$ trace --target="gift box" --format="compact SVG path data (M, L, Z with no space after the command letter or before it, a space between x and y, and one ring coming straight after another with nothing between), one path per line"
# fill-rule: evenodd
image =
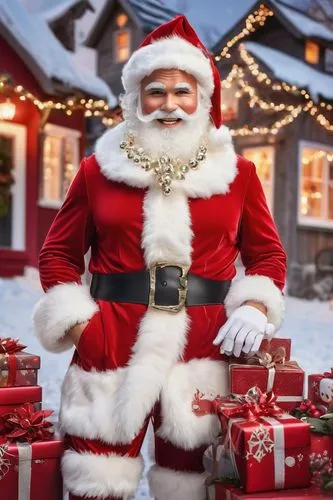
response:
M20 343L18 339L14 339L7 337L9 338L0 338L0 387L13 386L30 386L37 385L37 371L40 367L40 357L38 356L23 352L26 346Z
M263 351L273 353L279 351L277 350L283 349L284 351L284 358L285 362L290 360L291 352L291 339L287 338L281 338L275 337L270 340L266 339L263 340L260 346L260 351Z
M25 387L4 387L0 388L0 416L11 411L25 403L28 402L32 403L36 410L40 410L41 406L42 396L42 388L39 386L29 386Z
M311 453L313 453L317 456L327 456L333 461L333 435L324 435L311 432L310 439L310 447Z
M230 485L220 483L216 483L208 486L207 496L207 500L277 500L281 499L292 500L315 500L328 499L327 495L323 494L318 487L312 486L308 488L288 490L285 490L277 492L269 492L263 493L247 494L240 488Z
M40 357L35 355L23 352L19 352L11 355L0 355L0 387L15 386L33 386L37 385L38 370L40 367Z
M315 404L326 410L333 405L333 369L329 372L325 372L321 374L310 374L308 377L308 398Z
M267 366L252 364L230 364L229 370L230 372L230 393L239 395L246 394L249 389L255 385L259 387L261 391L266 392L273 390L276 397L277 403L282 409L289 412L299 405L299 402L303 400L304 372L295 361L290 361L283 363L272 363ZM256 362L257 358L252 361Z
M8 443L0 445L0 496L1 500L33 500L31 499L63 500L63 487L62 482L60 460L63 453L63 443L57 439L43 442L35 442L31 444L25 443Z
M224 446L228 448L233 465L245 493L307 487L310 481L309 459L310 443L309 424L283 412L276 404L274 394L263 394L257 387L253 387L244 397L235 399L227 398L217 398L213 401L205 400L201 393L197 393L194 398L192 408L197 415L204 415L208 413L217 413L221 422L222 429L224 436Z
M261 342L260 347L260 352L266 352L271 353L274 358L276 353L280 356L282 354L284 361L290 361L291 351L291 339L274 337L271 340L265 339ZM240 357L229 356L230 363L242 363L246 364L249 357L247 354L241 353Z

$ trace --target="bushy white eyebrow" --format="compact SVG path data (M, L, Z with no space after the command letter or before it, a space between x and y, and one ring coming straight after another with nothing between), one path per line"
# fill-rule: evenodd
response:
M144 89L146 91L153 89L165 90L165 88L166 88L164 84L160 82L152 82L148 84Z
M181 89L192 90L192 86L189 83L185 82L180 82L176 84L175 83L174 89L177 90Z

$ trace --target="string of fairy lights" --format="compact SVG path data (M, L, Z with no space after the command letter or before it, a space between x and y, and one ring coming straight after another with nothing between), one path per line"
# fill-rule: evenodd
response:
M84 110L84 114L86 117L97 116L102 116L110 110L108 103L103 99L97 99L97 100L90 98L89 99L77 96L71 97L61 101L49 100L43 101L36 97L34 94L27 90L21 85L13 85L9 76L7 75L0 75L0 93L7 95L16 95L20 101L28 101L35 105L40 111L55 110L63 111L66 115L70 116L75 111L79 109Z
M261 4L258 10L255 11L248 16L245 21L245 25L240 32L227 42L219 54L215 56L215 60L219 61L223 58L227 59L231 57L230 50L235 44L246 37L251 33L255 32L257 28L264 26L268 18L274 15L273 11L265 6L266 5Z
M289 112L282 118L277 120L269 127L257 127L249 128L247 125L237 129L231 129L232 136L265 135L271 134L276 135L280 129L291 123L303 112L308 113L315 118L318 123L329 132L333 132L333 124L320 111L325 108L328 112L332 110L332 105L321 101L316 106L309 94L305 89L299 88L295 85L290 85L285 82L277 84L273 82L265 72L260 69L259 65L252 56L251 57L245 48L242 44L239 47L242 60L252 76L261 84L263 83L273 91L282 91L303 97L305 102L296 106L292 104L269 102L259 97L257 89L250 84L244 77L244 71L242 67L234 65L228 75L222 82L222 88L230 88L235 80L240 88L236 92L236 97L240 97L246 93L249 97L248 103L251 108L257 105L261 110L278 112L285 111Z

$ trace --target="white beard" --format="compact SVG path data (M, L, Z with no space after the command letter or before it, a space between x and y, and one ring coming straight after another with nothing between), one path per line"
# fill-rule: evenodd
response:
M134 135L136 145L142 147L147 154L153 157L159 157L163 155L167 155L174 159L178 158L181 160L186 161L195 155L200 145L207 142L206 137L208 133L210 119L209 115L210 101L200 94L197 109L194 114L190 115L188 120L183 119L181 123L174 128L167 128L160 125L157 120L147 121L140 120L140 105L137 92L135 95L124 95L121 102L125 121L128 131Z

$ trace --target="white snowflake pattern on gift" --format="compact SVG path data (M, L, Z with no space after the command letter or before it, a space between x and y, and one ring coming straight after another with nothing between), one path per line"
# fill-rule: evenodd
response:
M269 430L261 424L256 428L254 429L252 433L248 442L249 449L246 453L246 460L252 457L260 463L263 458L270 453L271 453L274 447L274 441L270 438Z

